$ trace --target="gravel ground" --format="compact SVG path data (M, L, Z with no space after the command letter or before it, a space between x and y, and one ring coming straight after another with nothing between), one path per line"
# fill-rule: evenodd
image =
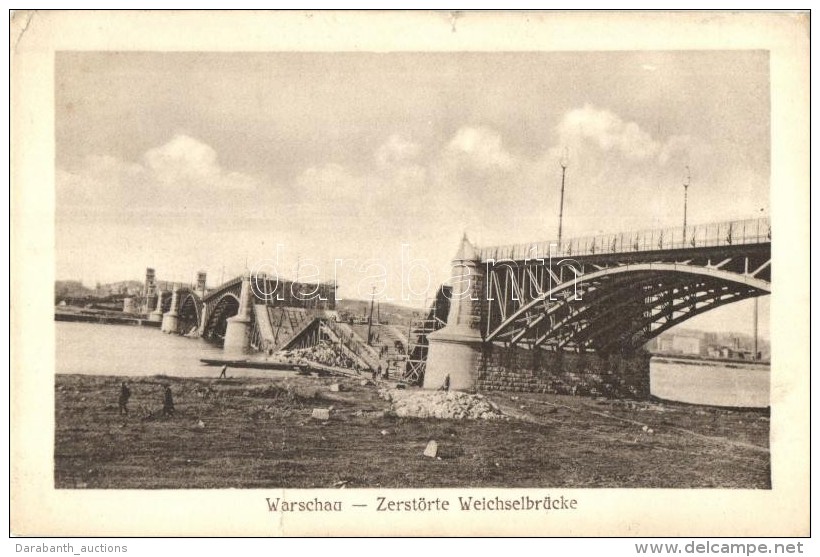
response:
M770 488L769 415L763 411L714 409L649 402L637 403L553 395L496 393L482 397L449 393L389 390L390 401L380 397L380 385L364 384L362 379L298 377L184 378L160 376L128 378L132 394L127 416L119 416L117 401L122 376L57 375L55 383L55 487L75 489L232 488L287 487L291 488L540 487ZM163 416L163 387L169 385L174 396L175 415ZM440 413L492 419L454 419L407 417L403 413L433 414ZM422 454L430 441L438 443L435 459Z

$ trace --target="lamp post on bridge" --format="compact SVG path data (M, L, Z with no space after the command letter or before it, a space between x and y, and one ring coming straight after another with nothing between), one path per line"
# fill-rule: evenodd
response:
M562 170L561 190L560 197L559 218L558 241L558 249L560 250L562 238L562 232L563 210L564 202L565 180L566 170L568 166L568 160L567 162L568 155L566 147L563 154L559 162Z
M687 229L687 216L688 194L688 188L690 184L691 179L690 172L688 165L686 167L686 180L683 185L684 185L684 204L683 227L683 241L685 246L686 241Z

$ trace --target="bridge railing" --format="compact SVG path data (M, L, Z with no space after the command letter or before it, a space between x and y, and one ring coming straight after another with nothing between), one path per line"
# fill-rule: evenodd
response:
M568 239L562 241L560 247L556 241L549 241L486 247L478 249L480 260L504 260L547 259L551 257L571 257L613 253L638 252L766 243L771 241L771 227L769 218L759 218L707 224L690 225L686 227L674 227L641 230Z

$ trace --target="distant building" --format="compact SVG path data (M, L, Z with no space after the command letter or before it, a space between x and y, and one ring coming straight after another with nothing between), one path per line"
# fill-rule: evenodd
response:
M718 345L711 345L707 347L707 356L713 358L744 360L753 360L757 359L753 351L745 349L740 349L728 346Z
M743 350L735 350L731 357L735 359L752 360L756 359L754 352L751 350L741 349Z
M695 330L681 330L663 333L649 342L645 347L652 353L672 355L700 356L708 358L742 360L768 360L770 356L769 342L765 340L760 340L758 346L758 354L754 353L753 337L734 332L723 333L709 332L703 332Z
M657 351L661 353L673 354L696 355L701 355L701 338L691 335L673 334L675 335L664 335L658 339L657 347Z

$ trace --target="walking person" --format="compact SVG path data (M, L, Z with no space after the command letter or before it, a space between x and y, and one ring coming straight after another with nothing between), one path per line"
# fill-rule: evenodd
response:
M222 378L226 378L226 372L228 367L226 363L222 368L221 371L219 378L222 379Z
M130 398L131 393L126 381L122 381L120 392L118 403L119 403L119 411L120 415L127 415L128 413L127 405Z
M175 412L173 397L170 386L165 384L164 392L163 415L168 416L173 416Z

